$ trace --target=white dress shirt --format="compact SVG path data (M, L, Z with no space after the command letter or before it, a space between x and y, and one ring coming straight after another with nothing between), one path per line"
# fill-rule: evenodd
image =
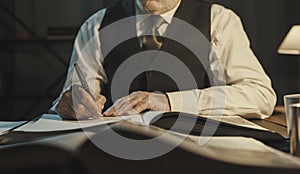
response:
M244 30L240 19L235 13L230 10L225 8L221 5L213 4L211 10L211 43L212 53L210 57L210 68L214 71L221 71L216 68L216 61L221 62L224 69L221 73L225 75L226 86L214 86L209 88L167 93L170 101L171 111L191 112L191 110L197 110L198 115L210 115L210 110L222 110L222 115L239 115L246 118L266 118L272 113L276 102L276 95L271 85L271 81L264 71L250 47L250 43ZM74 44L74 48L66 81L62 92L60 96L73 84L79 82L73 79L74 72L73 63L78 62L87 78L88 83L93 89L95 95L100 94L101 90L100 85L100 81L106 82L106 77L105 72L102 66L103 59L101 49L101 43L99 37L99 29L106 11L104 8L92 16L83 24L78 34ZM224 108L220 108L212 104L214 100L218 100L218 95L212 95L212 93L220 93L220 91L224 91L225 103ZM168 22L159 29L162 34L166 29L178 6L162 16ZM141 35L143 31L139 24L145 19L137 18L137 36ZM189 104L182 104L182 98L189 98ZM60 99L60 97L54 103L51 110L55 111L55 107ZM83 57L83 51L89 50L89 56ZM140 9L136 7L137 15L142 13Z
M146 16L143 14L147 14L146 13L141 6L141 5L136 4L136 8L137 22L136 20L137 35L138 37L142 35L144 31L148 29L146 25L144 29L142 25L141 25L144 20L145 20ZM168 26L172 21L172 19L176 12L181 2L180 0L179 3L171 10L165 13L160 15L166 22L167 23L162 24L158 30L158 31L160 35L164 35L165 31L166 31Z

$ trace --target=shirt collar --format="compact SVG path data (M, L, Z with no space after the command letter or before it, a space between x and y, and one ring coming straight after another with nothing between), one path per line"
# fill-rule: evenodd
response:
M136 0L135 7L137 18L136 16L137 20L137 24L139 24L147 18L146 14L148 14L143 8L141 4L140 4L138 0ZM171 10L163 14L160 14L160 15L169 25L172 21L172 19L181 3L181 0L180 0L178 4Z

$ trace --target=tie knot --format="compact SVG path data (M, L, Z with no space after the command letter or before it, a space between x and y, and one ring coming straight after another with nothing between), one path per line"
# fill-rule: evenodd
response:
M161 26L165 21L161 16L157 15L152 15L148 17L147 17L142 24L145 29L144 35L142 38L142 44L141 46L143 50L158 50L160 49L162 45L163 39L160 35L159 31L158 31Z
M143 23L145 23L143 24L150 28L156 28L156 29L160 28L162 24L166 22L160 15L151 15L146 19L145 20Z

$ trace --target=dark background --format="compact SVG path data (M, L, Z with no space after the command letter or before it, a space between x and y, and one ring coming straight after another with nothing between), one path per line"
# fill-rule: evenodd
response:
M91 14L113 2L113 0L0 0L0 120L11 120L28 119L46 112L50 107L52 102L59 94L64 82L67 69L67 65L71 55L73 39L54 40L48 41L47 36L48 28L55 27L70 27L78 29L79 27ZM249 37L253 49L259 60L264 67L267 73L271 78L278 97L278 104L283 105L282 98L286 93L299 93L299 56L279 55L276 50L292 25L300 23L300 0L209 0L212 2L217 2L227 7L232 9L241 17L246 31Z

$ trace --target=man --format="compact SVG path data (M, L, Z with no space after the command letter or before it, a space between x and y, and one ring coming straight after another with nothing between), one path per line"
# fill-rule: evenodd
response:
M68 119L83 119L100 117L106 102L106 110L103 116L115 116L135 114L148 110L161 111L176 111L191 112L202 115L209 115L212 110L222 110L222 115L238 115L248 118L264 118L272 113L276 100L276 96L271 86L271 82L251 50L250 45L239 18L231 11L217 4L211 4L197 0L122 0L111 7L98 12L84 23L76 39L67 79L61 95L54 104L52 110L57 112L62 117ZM144 23L147 19L136 17L135 28L138 36L125 44L121 44L104 58L100 58L108 40L102 35L96 37L102 29L117 21L130 16L148 14L157 15L164 19L162 24L156 28L162 36L168 31L173 21L171 17L178 18L194 26L210 41L211 53L208 59L210 71L221 71L216 69L215 60L222 63L225 84L221 86L211 86L204 65L190 61L196 58L184 48L173 41L166 38L162 41L153 36L150 49L145 49L147 45L147 38L143 36L143 32L152 26L145 27ZM131 56L141 51L156 50L171 52L187 65L189 69L196 79L197 87L193 88L188 86L182 90L175 88L171 80L156 72L144 72L135 79L129 90L128 96L121 96L116 102L112 98L112 85L113 77L121 63ZM90 95L72 80L75 71L73 66L74 62L81 62L81 66L87 77L88 83L96 86L94 92L95 96ZM224 90L224 97L225 103L223 109L212 104L214 100L218 100L218 96L211 95ZM82 55L82 50L89 44L93 40L92 48L89 54L93 54L89 60ZM182 103L182 98L190 98L190 103L183 105ZM155 40L158 46L153 46ZM96 75L92 77L93 71ZM159 93L153 91L161 91ZM152 74L155 74L153 79Z

